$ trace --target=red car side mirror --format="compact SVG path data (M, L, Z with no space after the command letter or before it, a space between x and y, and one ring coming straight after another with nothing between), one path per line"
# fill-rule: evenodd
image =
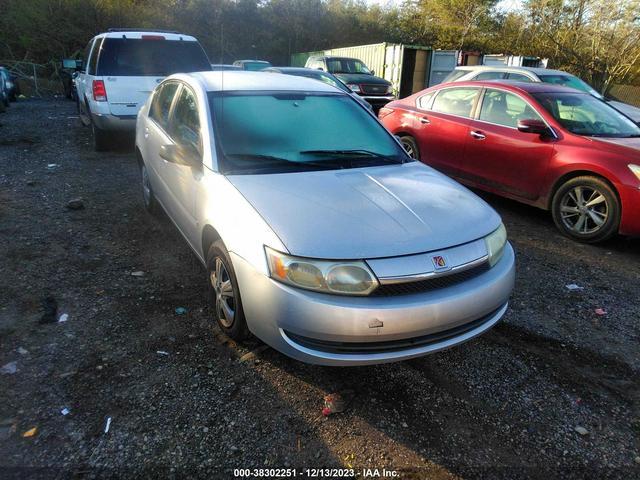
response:
M517 128L520 132L527 133L537 134L542 135L549 134L550 130L548 126L542 121L537 119L524 119L517 122Z

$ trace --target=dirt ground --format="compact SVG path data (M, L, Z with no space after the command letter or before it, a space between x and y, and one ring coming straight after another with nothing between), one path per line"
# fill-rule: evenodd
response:
M640 478L640 240L618 238L599 246L580 245L559 235L547 213L488 195L483 195L503 217L517 255L517 280L508 315L496 328L467 344L409 362L371 367L333 368L304 365L268 348L249 361L240 357L261 345L256 341L241 346L227 340L213 324L205 295L206 274L168 218L148 216L143 207L134 153L125 146L112 153L93 152L88 129L81 128L72 101L54 99L20 101L0 117L0 366L8 366L0 376L0 469L2 478L185 476L234 478L234 469L297 468L297 476L305 478L304 468L354 467L357 476L365 477L364 468L385 468L404 478ZM324 395L337 392L347 399L346 411L326 418L321 415ZM54 297L67 322L40 324L45 297ZM84 209L68 209L67 202L81 197ZM568 283L585 288L570 292ZM35 426L35 435L23 436Z

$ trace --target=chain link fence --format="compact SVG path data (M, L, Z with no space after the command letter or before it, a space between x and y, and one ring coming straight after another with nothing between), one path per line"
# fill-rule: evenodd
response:
M609 91L608 90L608 95L619 101L635 106L640 108L640 86L634 85L613 85Z

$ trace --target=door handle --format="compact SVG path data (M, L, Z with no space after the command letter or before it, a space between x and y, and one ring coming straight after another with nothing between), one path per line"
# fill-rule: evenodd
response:
M484 140L486 137L485 135L478 131L471 131L470 134L473 138L480 140Z
M429 119L426 117L420 117L420 123L427 125L431 123Z

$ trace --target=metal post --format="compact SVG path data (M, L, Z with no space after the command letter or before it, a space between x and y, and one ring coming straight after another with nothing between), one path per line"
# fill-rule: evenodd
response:
M33 73L35 88L36 94L39 98L40 95L39 93L38 86L37 77L35 64L32 64Z

